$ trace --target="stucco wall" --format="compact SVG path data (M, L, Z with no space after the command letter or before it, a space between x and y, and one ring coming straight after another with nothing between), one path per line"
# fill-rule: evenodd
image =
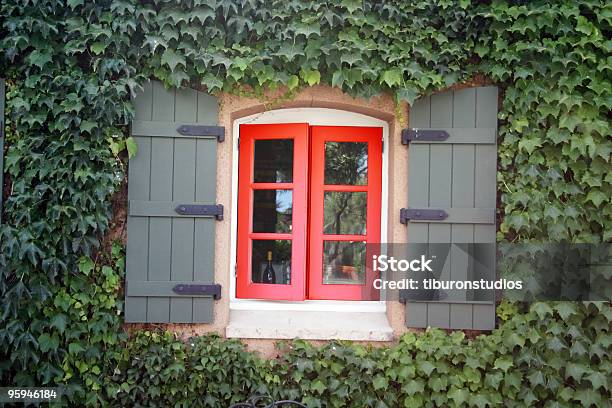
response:
M386 95L375 97L368 100L348 96L338 89L325 86L315 86L300 90L292 100L276 104L273 109L300 107L314 107L339 109L363 114L386 121L389 125L389 165L389 185L387 242L401 243L406 241L406 227L399 223L399 209L407 205L407 191L406 180L408 155L406 147L401 145L401 121L405 122L408 115L408 105L402 105L399 110L404 118L397 117L395 103L391 97ZM226 208L224 220L217 223L216 230L216 242L215 279L222 287L222 298L215 303L214 324L168 325L169 329L186 336L212 332L216 332L223 336L229 320L229 307L230 269L231 227L232 223L230 209L236 197L232 197L232 142L237 135L233 135L233 121L242 117L269 110L264 101L223 93L220 98L219 124L226 128L226 142L218 144L217 183L217 201ZM404 305L397 302L388 302L387 307L388 320L396 336L404 332ZM268 356L273 356L275 340L255 339L244 339L249 348L257 350ZM267 97L272 99L281 93L269 93Z

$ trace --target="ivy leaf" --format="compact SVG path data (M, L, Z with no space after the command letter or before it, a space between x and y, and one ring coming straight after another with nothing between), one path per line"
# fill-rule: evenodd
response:
M51 318L50 322L50 326L53 327L57 328L57 329L61 334L65 331L67 320L66 316L63 314L56 314Z
M381 78L381 83L385 83L390 88L401 83L402 79L402 74L400 70L398 69L392 69L384 72Z
M545 317L553 314L553 310L551 309L549 305L544 302L539 302L535 304L531 307L531 311L535 312L538 316L540 320L544 320Z
M38 341L39 349L44 353L57 349L59 345L59 338L55 335L52 336L47 333L44 333L39 336Z
M593 190L588 193L588 194L585 201L590 201L597 207L599 207L601 203L605 202L609 203L610 199L607 195L602 192L598 190Z
M320 394L322 394L325 392L326 388L322 381L318 379L314 381L310 387L313 390Z
M82 5L84 4L84 0L68 0L67 3L71 10L74 10L77 6Z
M92 259L88 257L84 256L79 259L78 263L78 267L79 271L87 276L89 276L95 265Z
M302 23L298 23L294 28L296 37L300 35L304 35L307 39L308 38L313 35L317 35L320 36L320 25L319 23L309 24Z
M589 407L593 406L597 407L601 406L601 395L597 392L591 389L581 389L576 391L574 399L581 402L582 407Z
M74 342L68 345L68 350L69 354L74 355L79 353L85 351L85 348L78 343Z
M134 138L130 136L125 140L125 144L127 149L129 158L133 158L137 153L137 144Z
M506 372L513 364L512 360L509 357L503 356L496 359L493 366L496 368Z
M320 80L321 76L319 71L317 70L300 70L300 75L306 83L310 86L312 86L320 83Z
M448 393L448 397L453 400L456 406L459 406L467 401L470 395L469 391L466 389L453 387Z
M411 107L417 98L419 94L418 90L416 88L412 87L405 87L398 89L396 92L397 99L400 101L405 100Z
M290 75L288 82L287 80L287 85L290 90L291 90L295 89L298 85L299 83L299 79L296 75L292 75L291 77Z
M605 389L603 390L608 390L608 380L606 376L602 373L600 372L594 372L589 375L585 377L592 385L592 389L596 390L600 388Z
M97 122L89 120L85 120L81 122L80 127L81 131L89 133L91 133L91 130L97 127Z
M345 79L343 71L337 71L333 73L332 80L332 87L335 87L342 88L342 84L343 84Z
M174 71L177 65L181 65L185 67L186 63L185 57L176 53L173 49L169 48L163 52L161 60L162 64L169 66L171 71Z
M95 42L90 45L90 48L93 54L98 55L100 54L106 49L107 45L106 43L102 42Z
M42 51L38 50L33 50L30 54L28 58L30 64L35 65L42 69L44 68L44 66L52 60L52 54L50 50L46 50Z
M402 390L407 394L409 395L413 395L424 391L424 386L423 382L415 380L410 380L410 381L402 386Z
M376 390L386 389L388 386L388 382L387 378L382 375L378 374L374 378L372 383L374 387L375 391Z

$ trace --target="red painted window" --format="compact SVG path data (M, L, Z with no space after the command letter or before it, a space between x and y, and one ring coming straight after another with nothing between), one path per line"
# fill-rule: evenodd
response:
M310 126L306 124L240 125L237 269L237 298L290 300L319 299L354 300L377 300L379 295L372 284L375 277L371 267L371 258L376 244L380 242L381 189L382 171L382 128L339 126Z

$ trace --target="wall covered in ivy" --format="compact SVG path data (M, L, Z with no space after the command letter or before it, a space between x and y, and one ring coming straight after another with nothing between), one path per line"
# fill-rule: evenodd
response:
M0 384L67 384L73 402L106 403L124 372L110 373L131 346L121 328L123 254L120 245L99 246L112 217L110 200L125 176L126 153L133 154L136 149L126 130L133 111L129 96L147 78L157 78L170 85L257 95L270 88L283 87L289 99L296 88L324 83L365 98L384 91L410 103L416 98L482 74L503 88L499 154L500 240L600 242L612 239L610 107L612 5L604 1L508 1L432 0L383 2L352 0L322 2L284 1L121 0L7 0L0 2L0 70L8 83L4 193L6 197L0 241ZM579 347L565 339L586 367L596 363L599 349L610 352L610 335L603 328ZM586 370L559 380L572 390L580 389ZM610 312L600 313L577 311L609 329ZM591 393L607 393L607 383L595 376L601 385ZM441 390L453 384L435 384ZM517 357L508 349L508 360Z

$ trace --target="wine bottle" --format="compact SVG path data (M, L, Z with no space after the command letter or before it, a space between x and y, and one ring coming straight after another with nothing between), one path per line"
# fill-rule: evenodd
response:
M277 283L276 282L276 275L274 270L272 266L272 251L268 251L267 254L267 265L263 273L262 279L262 283L273 284Z

